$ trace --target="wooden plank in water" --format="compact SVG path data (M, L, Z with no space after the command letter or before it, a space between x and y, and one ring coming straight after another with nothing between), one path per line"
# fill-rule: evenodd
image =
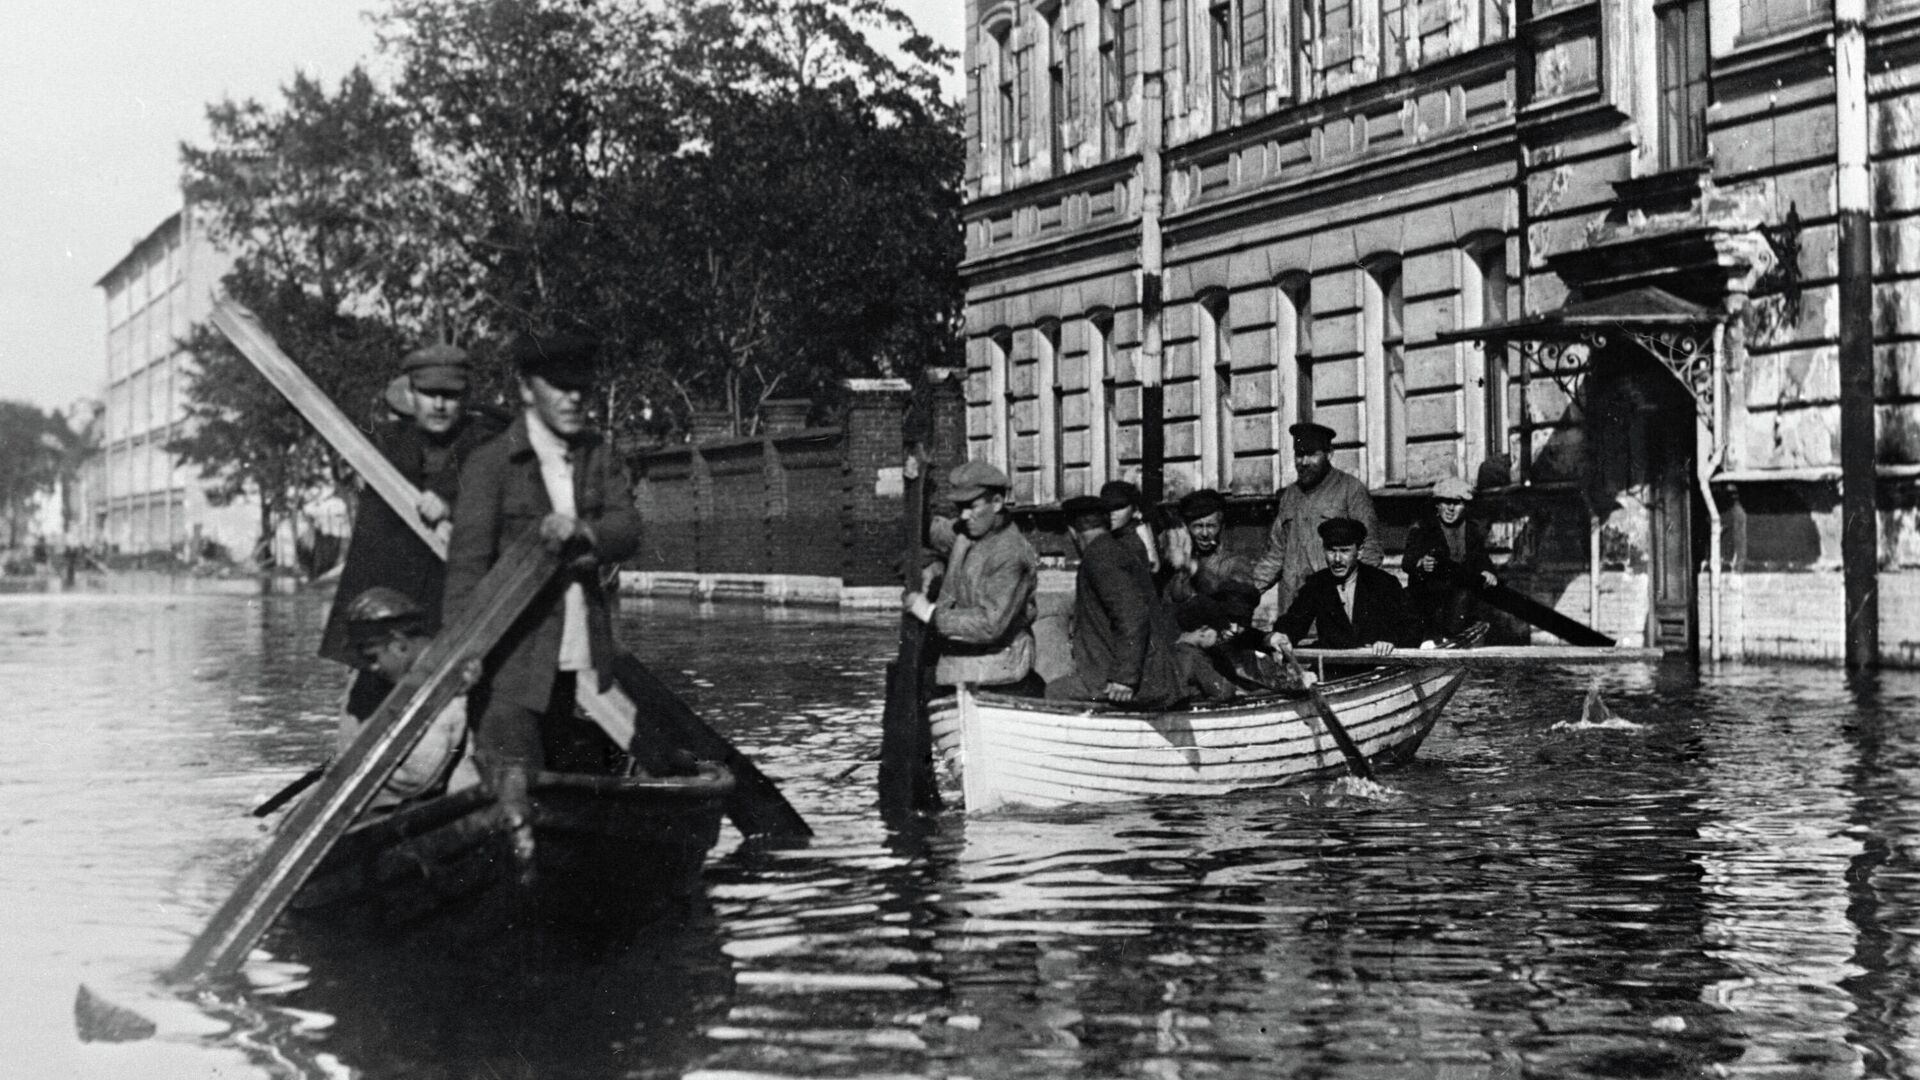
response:
M1468 649L1398 649L1386 656L1377 656L1368 649L1331 649L1300 647L1294 651L1303 660L1323 661L1332 664L1439 666L1458 665L1480 667L1657 663L1667 656L1662 649L1635 647L1589 647L1569 646L1487 646Z
M558 572L558 562L532 533L508 549L477 587L476 598L463 625L445 630L381 705L309 797L294 808L285 824L168 976L172 982L184 983L231 974L239 968L247 953L416 743L442 709L467 689L461 670L469 660L482 659Z

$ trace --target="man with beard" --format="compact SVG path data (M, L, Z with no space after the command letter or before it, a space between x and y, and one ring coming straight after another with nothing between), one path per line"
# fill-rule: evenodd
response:
M1039 562L1036 552L1004 509L1010 481L1002 471L986 462L969 460L950 473L950 495L958 511L952 545L936 599L914 590L902 597L905 610L929 626L940 641L934 676L935 684L950 686L968 684L1039 696L1045 684L1032 672L1035 652L1032 626L1037 616L1036 594Z
M1110 484L1101 497L1077 496L1061 504L1079 556L1071 633L1072 672L1047 684L1048 699L1098 701L1150 710L1168 707L1179 697L1181 680L1173 645L1179 632L1170 611L1159 599L1141 542L1132 533L1132 501L1127 491ZM1111 529L1117 520L1129 533L1124 537L1116 536Z
M1290 426L1296 460L1296 481L1281 492L1265 550L1254 565L1247 579L1263 592L1278 582L1277 607L1286 611L1308 576L1320 571L1325 563L1325 551L1320 538L1319 525L1334 518L1347 518L1361 523L1365 534L1358 551L1358 560L1370 567L1379 567L1383 561L1375 509L1364 482L1332 466L1330 457L1335 431L1323 425L1304 421Z
M461 467L477 448L501 432L501 425L468 409L470 366L467 352L449 344L432 344L412 351L401 361L407 394L387 393L387 407L405 403L410 411L372 429L373 444L421 494L412 511L422 523L445 534L458 493ZM357 496L353 532L318 652L322 657L359 669L348 695L347 712L361 720L371 716L393 684L365 665L350 639L348 607L355 598L376 587L390 588L413 599L423 611L423 631L430 636L438 631L445 574L444 563L406 521L375 491L365 489Z

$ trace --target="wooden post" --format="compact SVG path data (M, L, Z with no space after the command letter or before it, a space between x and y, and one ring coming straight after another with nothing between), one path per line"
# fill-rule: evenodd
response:
M1842 509L1841 549L1845 600L1845 663L1851 671L1878 665L1877 527L1875 400L1873 344L1873 260L1868 153L1868 105L1865 32L1866 0L1835 0L1833 16L1836 137L1837 244L1839 327L1839 420Z
M325 855L411 750L444 707L469 688L462 673L468 662L481 660L557 573L558 562L531 533L506 552L479 585L470 615L457 630L443 631L362 728L335 767L293 811L285 824L168 976L171 981L182 983L231 974Z

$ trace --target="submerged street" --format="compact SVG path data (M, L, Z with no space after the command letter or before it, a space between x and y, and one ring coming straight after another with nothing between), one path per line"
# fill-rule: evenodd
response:
M873 808L884 665L897 640L894 616L627 601L619 629L642 659L776 780L818 833L807 848L746 851L730 826L708 864L704 907L616 949L520 941L378 950L288 924L270 934L246 971L251 991L171 997L154 982L226 895L266 836L249 809L327 755L344 670L314 658L325 595L257 595L157 579L148 591L0 594L0 903L9 919L0 941L0 1061L17 1076L719 1077L1779 1077L1919 1076L1920 675L1890 672L1857 687L1825 667L1489 670L1471 673L1413 766L1383 773L1389 796L1363 800L1327 784L1226 797L967 820L951 809L928 838L889 836ZM143 1041L81 1043L73 1002L80 984L158 1025ZM1582 700L1595 675L1619 721L1580 724Z

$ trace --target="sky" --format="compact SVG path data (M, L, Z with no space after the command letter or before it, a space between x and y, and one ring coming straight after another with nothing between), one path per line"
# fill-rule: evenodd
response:
M363 16L367 0L5 0L0 38L0 397L63 410L78 398L100 395L105 381L105 309L96 281L180 205L179 144L206 141L206 106L225 97L276 101L280 87L301 71L331 83L374 52L373 29ZM895 0L921 28L950 49L961 46L962 0Z

